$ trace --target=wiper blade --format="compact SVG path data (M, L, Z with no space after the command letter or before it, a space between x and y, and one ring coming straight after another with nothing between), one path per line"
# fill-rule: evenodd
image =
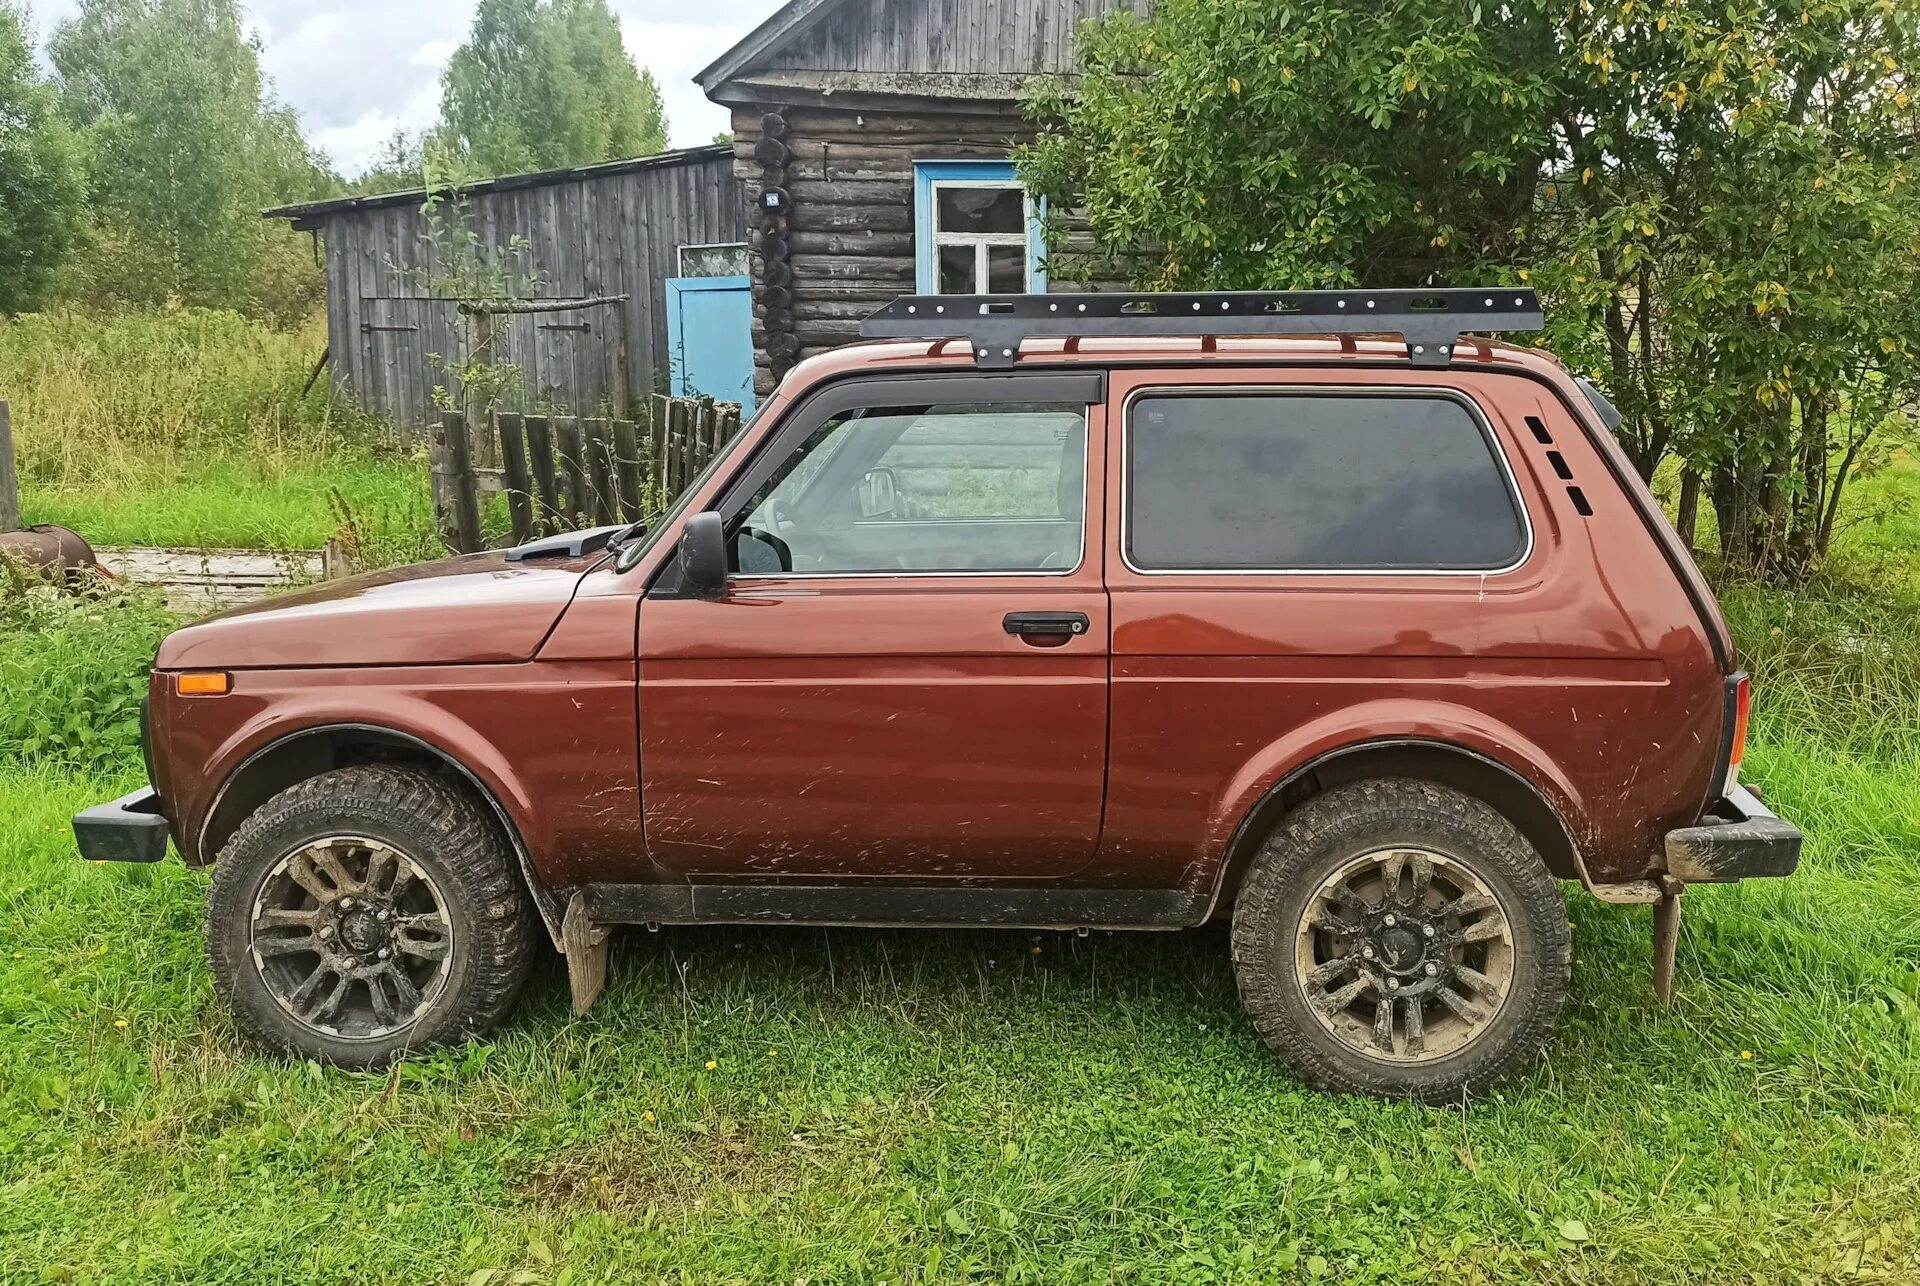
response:
M607 548L617 551L625 544L633 540L645 537L650 529L652 523L658 516L657 512L642 519L629 524L615 531L606 542Z

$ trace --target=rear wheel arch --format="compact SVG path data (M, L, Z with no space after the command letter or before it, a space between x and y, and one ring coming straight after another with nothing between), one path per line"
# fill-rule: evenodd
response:
M1513 823L1541 857L1553 877L1589 883L1580 849L1561 811L1540 788L1516 770L1476 750L1450 742L1405 738L1357 743L1328 751L1293 770L1267 790L1242 818L1228 846L1209 916L1213 919L1230 909L1249 865L1264 840L1296 808L1308 800L1349 782L1377 778L1403 778L1433 781L1482 800Z
M363 763L411 764L436 773L476 800L493 817L514 852L525 885L553 942L559 946L562 906L539 879L521 829L499 796L473 769L442 748L415 735L372 724L345 723L312 726L285 735L251 752L221 783L190 857L194 865L208 865L250 815L269 799L300 782L341 767Z

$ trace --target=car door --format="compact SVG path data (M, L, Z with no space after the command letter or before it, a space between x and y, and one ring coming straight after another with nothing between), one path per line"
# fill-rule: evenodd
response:
M659 866L693 877L876 877L928 882L1058 877L1089 864L1099 839L1105 785L1108 615L1100 548L1104 443L1103 377L1094 373L887 377L831 385L793 410L715 505L725 520L734 574L717 600L684 594L673 562L664 567L641 610L639 658L643 804L649 854Z

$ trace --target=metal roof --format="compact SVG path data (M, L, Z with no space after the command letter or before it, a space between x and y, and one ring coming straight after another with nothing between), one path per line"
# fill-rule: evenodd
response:
M715 144L584 166L496 177L444 188L443 195L470 195L539 187L618 175L733 156L731 144ZM425 187L382 194L339 198L275 207L261 211L264 218L288 219L300 223L322 220L342 214L385 207L420 204L429 197Z

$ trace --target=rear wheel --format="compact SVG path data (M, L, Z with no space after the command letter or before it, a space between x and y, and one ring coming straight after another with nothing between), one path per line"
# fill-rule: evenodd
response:
M248 1034L282 1051L350 1067L380 1067L406 1052L452 1041L495 1025L515 999L531 962L534 915L503 836L473 800L446 782L416 768L366 764L322 774L274 796L242 825L220 855L206 910L206 938L217 987Z
M1563 1003L1570 972L1570 931L1557 887L1533 849L1508 820L1478 799L1430 782L1386 779L1348 784L1310 800L1290 814L1257 854L1235 903L1232 950L1242 998L1261 1036L1304 1079L1323 1088L1444 1103L1480 1092L1524 1067L1541 1050Z

